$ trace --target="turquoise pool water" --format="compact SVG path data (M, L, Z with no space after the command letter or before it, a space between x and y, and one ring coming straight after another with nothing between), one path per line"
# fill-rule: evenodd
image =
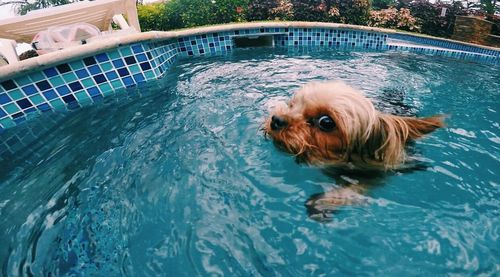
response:
M2 154L0 161L0 275L145 276L184 276L207 275L245 276L368 275L381 276L422 275L495 275L500 271L498 239L500 235L499 124L500 69L496 67L436 57L397 53L293 51L238 50L231 55L187 60L177 63L166 78L126 92L95 105L66 114L48 114L17 129L26 132L43 127L50 131L19 150ZM276 149L259 131L271 102L286 99L303 84L313 81L340 79L359 89L385 111L405 115L449 114L448 126L416 144L413 152L427 167L421 170L386 175L368 194L368 204L341 208L330 223L319 223L308 218L304 204L309 196L336 187L334 179L315 168L296 163L292 157ZM6 141L15 130L7 130L0 138Z

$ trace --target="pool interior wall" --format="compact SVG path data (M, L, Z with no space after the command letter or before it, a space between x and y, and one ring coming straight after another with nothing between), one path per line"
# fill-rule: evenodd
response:
M450 57L497 65L500 58L500 51L457 43L397 33L388 33L343 27L321 27L313 28L291 27L258 27L184 36L172 39L153 41L145 41L125 45L89 56L46 67L39 67L33 71L8 79L0 77L0 133L18 125L43 113L57 111L70 111L115 94L118 89L140 86L147 81L164 77L177 59L196 56L224 54L233 51L235 47L233 38L260 35L273 36L274 47L307 47L330 48L338 50L371 51L405 51ZM13 146L4 141L0 145L0 154Z

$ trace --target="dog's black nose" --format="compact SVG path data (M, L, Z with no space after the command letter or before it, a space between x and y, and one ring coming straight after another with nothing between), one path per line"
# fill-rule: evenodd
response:
M285 128L288 124L288 123L284 118L274 115L273 115L271 119L271 121L270 125L272 130L279 130Z

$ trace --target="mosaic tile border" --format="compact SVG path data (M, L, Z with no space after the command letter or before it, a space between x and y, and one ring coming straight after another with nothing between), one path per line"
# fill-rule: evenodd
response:
M450 49L463 51L470 52L498 57L500 57L500 51L489 49L481 48L465 44L461 44L447 40L441 40L424 37L402 34L394 33L387 36L391 39L394 39L406 41L424 45L435 46Z
M233 37L266 35L273 36L275 47L325 47L346 50L407 51L424 54L438 55L497 64L500 59L500 51L493 50L440 40L395 33L389 33L359 28L335 27L281 27L257 27L215 31L193 35L188 34L180 37L144 41L106 50L91 56L69 61L0 82L0 133L42 113L61 110L72 110L92 103L115 93L118 89L137 86L146 81L163 77L178 58L228 53L234 50ZM390 38L421 44L414 46L398 46L389 44ZM434 49L424 45L444 47L451 50Z

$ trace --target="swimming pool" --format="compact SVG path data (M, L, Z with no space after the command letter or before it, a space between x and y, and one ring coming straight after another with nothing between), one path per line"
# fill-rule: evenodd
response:
M317 49L253 49L235 51L231 54L178 61L166 77L133 89L117 91L118 96L67 114L46 115L0 134L1 141L13 139L13 134L33 134L36 141L3 154L0 164L0 257L3 275L170 275L174 276L223 275L301 276L306 275L425 275L429 274L492 275L499 271L497 239L500 234L499 145L499 113L500 72L497 67L452 59L396 52L324 51ZM345 207L328 223L319 223L308 218L304 203L309 196L336 186L334 180L316 168L295 163L293 158L275 148L259 131L271 101L286 99L303 84L313 81L341 79L363 92L383 111L406 115L449 114L448 125L415 145L414 154L425 165L425 169L399 174L388 174L380 185L370 191L367 205Z

